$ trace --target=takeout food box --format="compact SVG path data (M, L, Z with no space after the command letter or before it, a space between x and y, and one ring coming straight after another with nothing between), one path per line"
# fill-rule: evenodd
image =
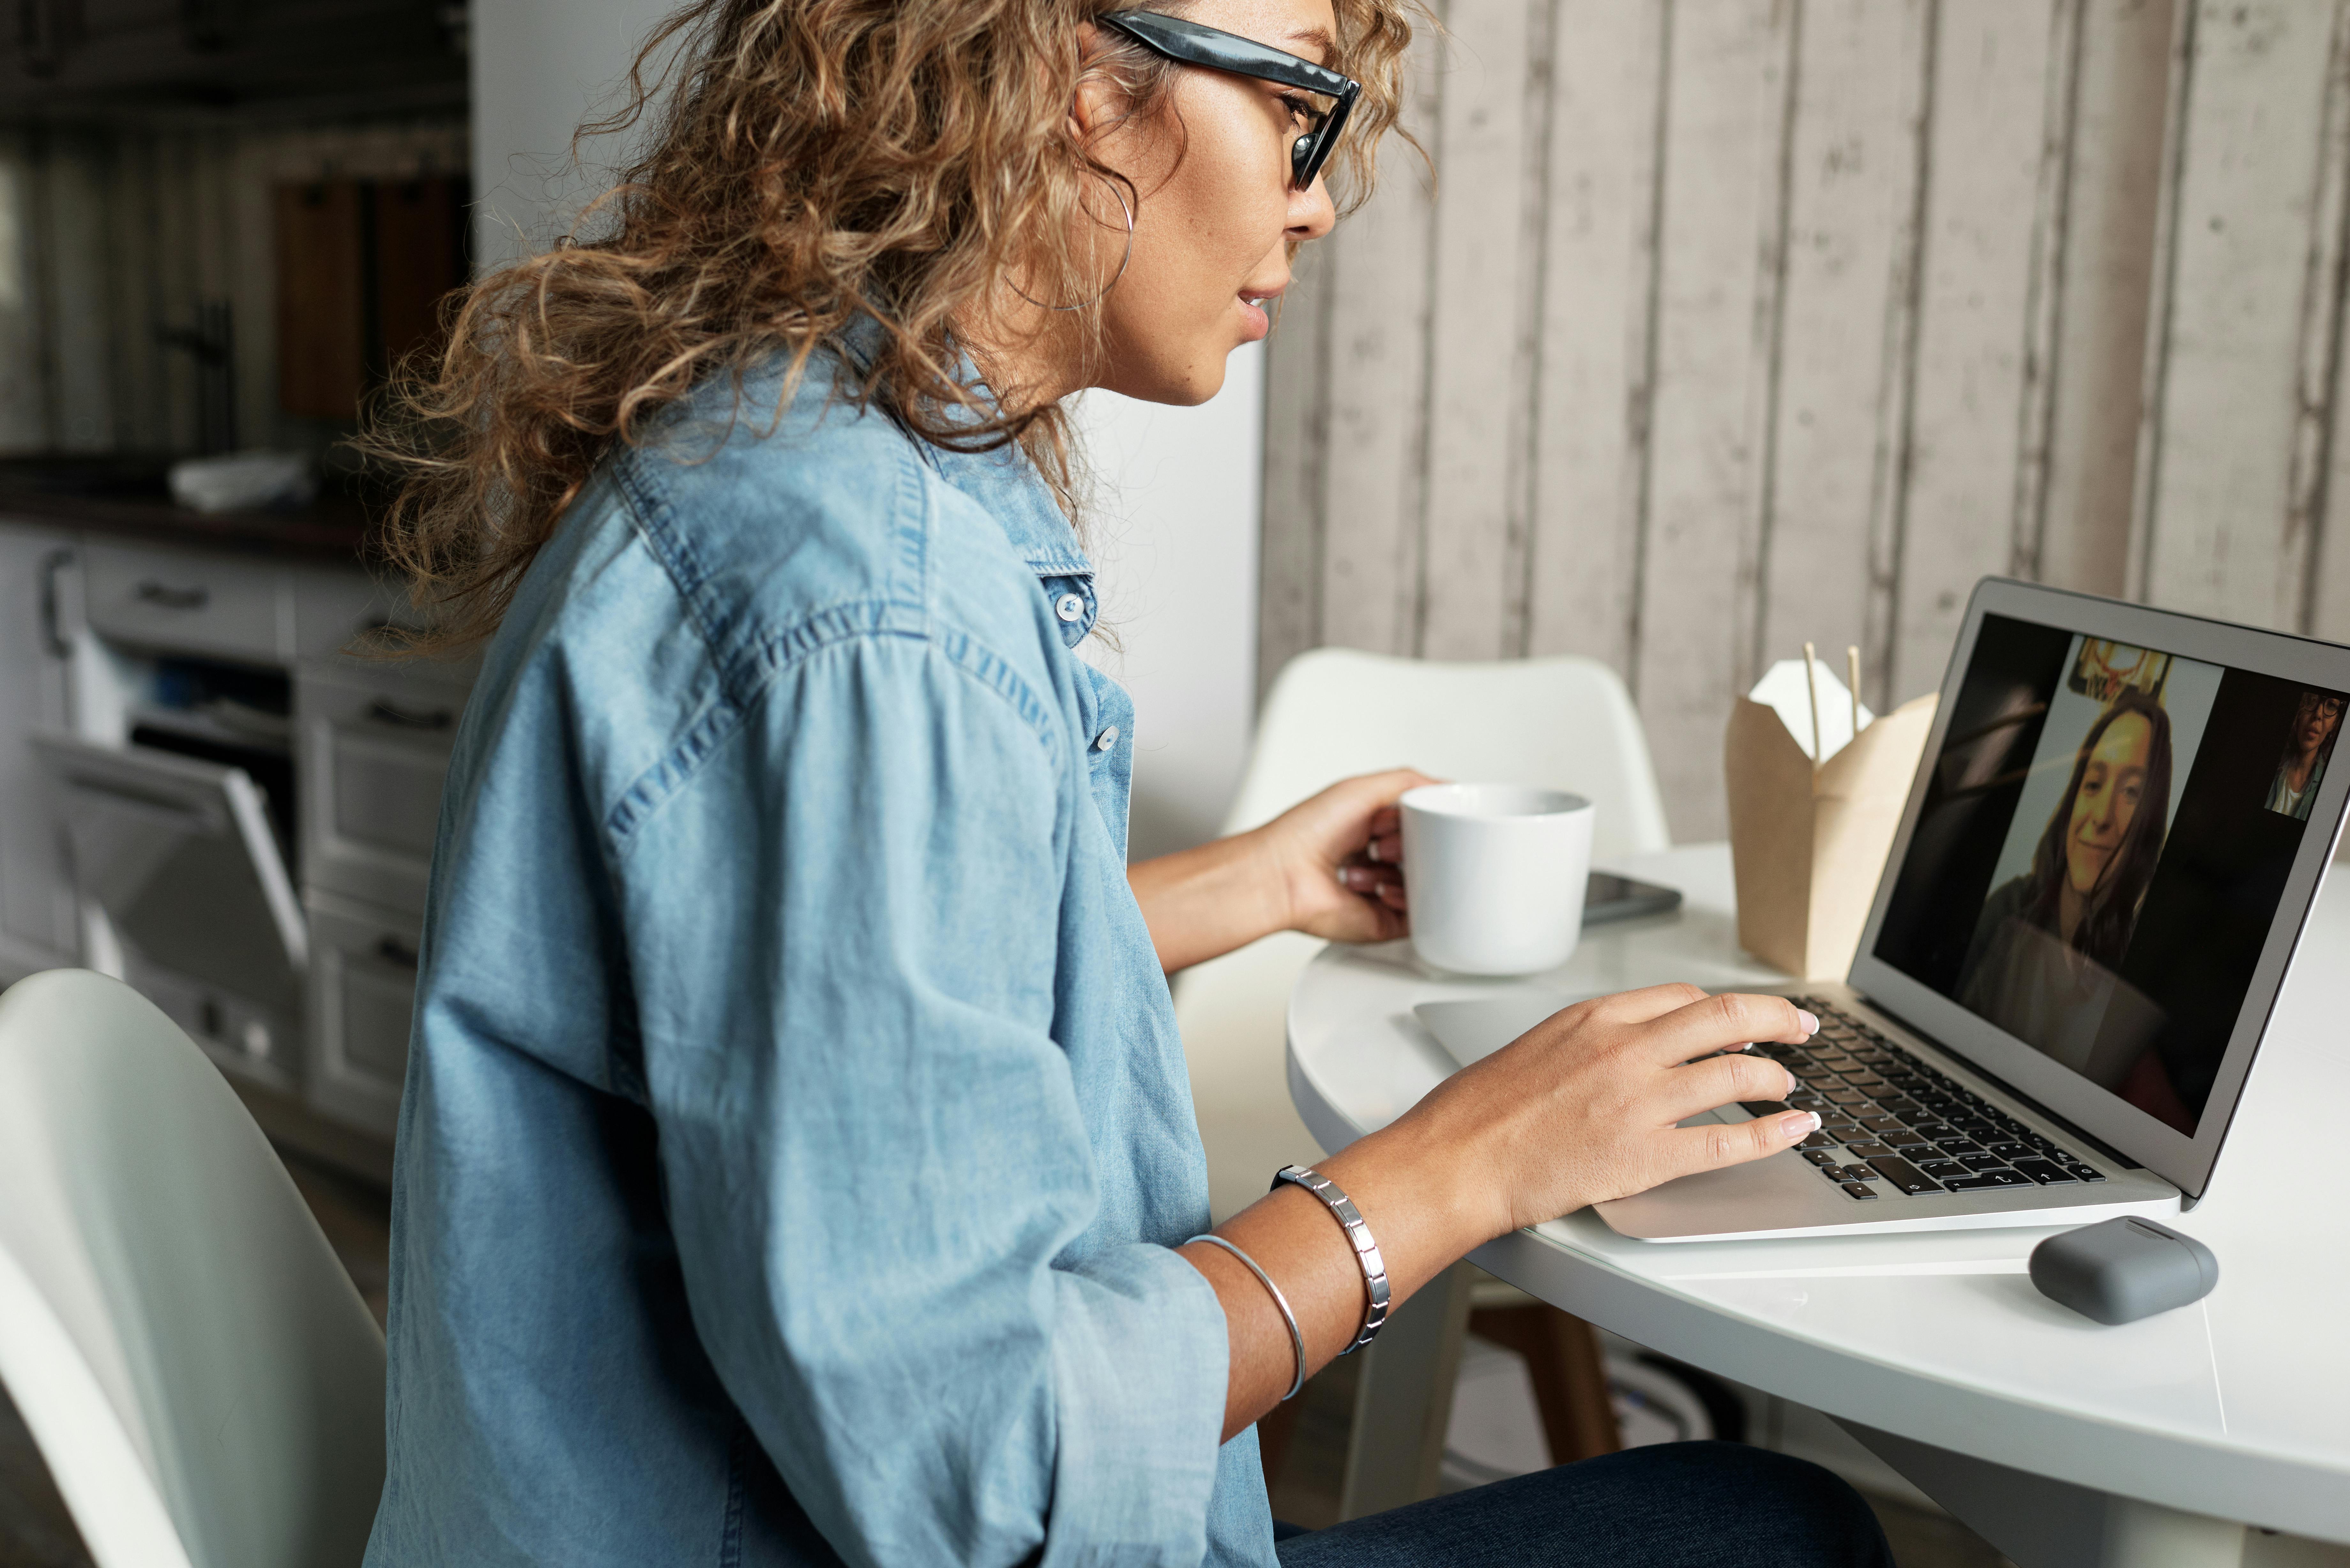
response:
M1825 760L1814 765L1808 706L1789 701L1788 689L1804 681L1803 660L1787 660L1733 707L1724 745L1740 945L1763 961L1806 980L1841 980L1850 968L1932 722L1938 697L1929 693L1872 722L1866 709L1854 707L1847 689L1822 669L1814 671Z

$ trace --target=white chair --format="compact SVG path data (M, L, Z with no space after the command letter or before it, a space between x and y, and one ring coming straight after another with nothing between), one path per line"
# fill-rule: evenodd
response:
M1596 803L1595 855L1601 859L1669 846L1662 800L1638 713L1621 680L1606 665L1582 657L1489 663L1439 663L1323 648L1291 660L1270 691L1225 833L1251 829L1342 777L1402 765L1446 779L1532 784L1572 790ZM1356 1373L1338 1515L1348 1519L1433 1494L1463 1331L1469 1324L1526 1355L1552 1456L1558 1461L1613 1449L1616 1440L1605 1372L1588 1326L1465 1266L1448 1272ZM1321 1154L1289 1101L1285 1070L1285 1008L1297 974L1324 944L1285 932L1178 975L1173 992L1209 1168L1211 1209L1219 1222L1263 1195L1273 1170ZM1263 1436L1270 1467L1282 1467L1300 1413L1293 1405L1268 1420Z
M361 1558L384 1477L384 1347L380 1333L270 1146L219 1072L165 1015L126 985L86 971L50 971L0 992L0 1378L38 1448L98 1568L353 1568Z
M1620 678L1596 659L1566 658L1488 663L1432 663L1334 648L1302 654L1283 668L1263 709L1251 757L1223 831L1253 828L1340 778L1409 765L1442 779L1542 784L1579 793L1596 803L1595 854L1601 858L1669 846L1661 796L1638 713ZM1320 1152L1290 1104L1284 1064L1286 1004L1295 977L1323 943L1286 932L1186 971L1176 978L1174 993L1210 1173L1211 1210L1219 1222L1263 1195L1272 1172L1287 1162L1310 1163Z

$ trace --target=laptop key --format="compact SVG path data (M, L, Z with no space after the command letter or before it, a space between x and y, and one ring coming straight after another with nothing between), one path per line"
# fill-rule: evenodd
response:
M1817 1150L1829 1149L1837 1147L1836 1141L1821 1131L1816 1130L1795 1147L1804 1150Z
M1972 1174L1964 1165L1955 1160L1926 1158L1914 1160L1920 1171L1939 1181L1945 1181L1951 1178L1960 1178Z
M1855 1181L1842 1184L1842 1189L1849 1197L1859 1199L1876 1199L1879 1195L1865 1183Z
M2085 1164L2069 1165L2064 1168L2075 1179L2086 1183L2101 1182L2107 1179L2103 1173Z
M1906 1195L1916 1195L1939 1190L1939 1184L1918 1169L1907 1159L1894 1155L1869 1159L1867 1163L1890 1184Z
M1841 1163L1837 1157L1823 1148L1804 1148L1800 1151L1805 1160L1816 1166L1831 1168L1837 1168Z
M1758 1119L1783 1113L1790 1107L1786 1103L1779 1101L1742 1101L1738 1103L1741 1108Z
M1961 1163L1977 1171L2002 1168L2006 1162L1999 1156L1984 1152L1960 1155Z
M2025 1158L2013 1161L2013 1168L2041 1185L2071 1184L2076 1179L2049 1160Z
M2002 1168L1998 1169L1981 1171L1972 1176L1953 1179L1947 1185L1953 1190L1974 1190L2033 1186L2030 1179L2013 1170Z
M1881 1144L1871 1141L1851 1143L1846 1146L1851 1158L1860 1161L1870 1162L1878 1158L1894 1157L1891 1149Z

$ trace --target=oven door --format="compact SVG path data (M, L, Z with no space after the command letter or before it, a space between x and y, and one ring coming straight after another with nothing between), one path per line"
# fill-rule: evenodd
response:
M307 929L259 788L244 770L144 747L99 745L76 737L46 733L31 740L69 851L88 932L85 962L120 975L156 1001L224 1064L279 1086L291 1087L298 1067Z

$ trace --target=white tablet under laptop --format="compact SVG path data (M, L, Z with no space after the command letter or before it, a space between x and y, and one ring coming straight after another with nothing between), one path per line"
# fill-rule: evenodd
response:
M1598 1206L1618 1233L1656 1241L2087 1221L2122 1213L2163 1214L2202 1194L2343 824L2350 770L2329 768L2350 691L2350 649L2000 579L1985 579L1971 597L1920 766L1846 982L1786 987L1825 1021L1808 1048L1769 1047L1804 1083L1791 1105L1821 1111L1825 1126L1803 1148ZM1423 1004L1419 1019L1463 1063L1494 1051L1566 999L1529 990L1488 1001ZM1772 1102L1711 1113L1727 1122L1783 1108Z

